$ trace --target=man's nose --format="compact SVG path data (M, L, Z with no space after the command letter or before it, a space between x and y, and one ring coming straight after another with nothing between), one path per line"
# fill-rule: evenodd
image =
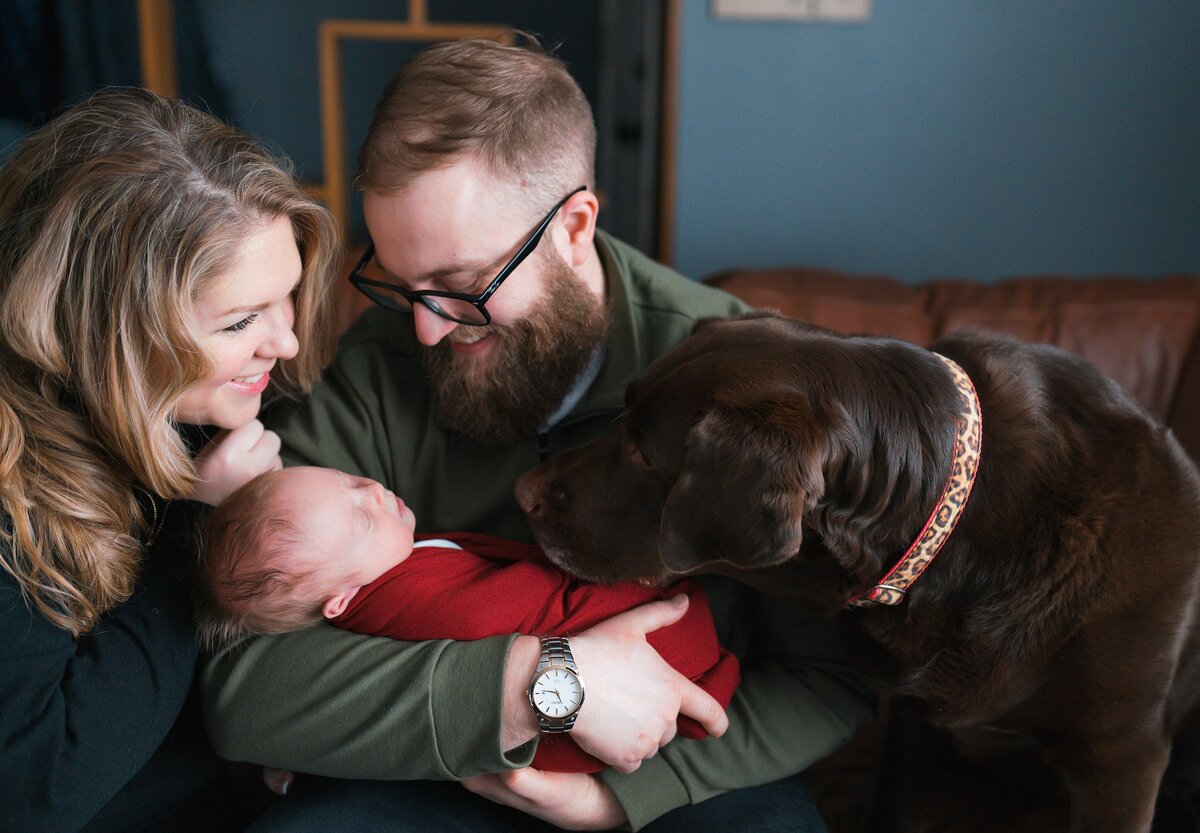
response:
M417 337L420 343L426 346L432 346L436 344L460 325L434 313L423 304L417 303L413 309L414 326Z

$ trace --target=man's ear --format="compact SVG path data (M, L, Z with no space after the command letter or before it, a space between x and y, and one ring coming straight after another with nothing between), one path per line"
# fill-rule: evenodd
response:
M567 262L573 267L579 267L591 254L594 239L598 210L598 199L590 189L573 195L562 208L563 226L566 230Z
M327 599L322 606L322 614L327 619L333 619L341 615L346 609L351 601L361 588L361 586L349 589Z
M693 427L688 436L684 467L665 503L660 530L660 557L670 572L690 573L705 563L720 560L748 568L766 567L781 563L800 552L803 516L824 493L823 461L827 458L828 436L817 426L809 404L796 394L782 394L732 406L717 404Z

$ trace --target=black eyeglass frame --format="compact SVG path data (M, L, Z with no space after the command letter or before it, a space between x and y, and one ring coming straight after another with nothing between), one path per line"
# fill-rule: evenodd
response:
M491 317L485 306L487 302L505 280L536 248L549 225L558 212L572 196L588 189L586 185L581 185L558 202L542 220L532 234L483 291L477 294L461 293L437 290L424 290L414 291L398 285L369 278L360 273L374 255L375 247L372 241L347 278L351 284L375 303L394 312L411 315L416 304L420 303L440 317L468 326L486 326L491 323ZM449 314L436 303L436 298L445 298L465 302L477 309L484 321L468 320ZM409 303L410 308L402 308L386 296L372 292L368 287L378 287L398 294Z

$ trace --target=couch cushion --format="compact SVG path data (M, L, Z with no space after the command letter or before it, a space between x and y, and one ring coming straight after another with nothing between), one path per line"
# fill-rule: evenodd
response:
M925 292L892 278L875 276L853 276L832 270L809 268L733 271L711 276L706 282L730 292L757 309L773 309L788 317L801 320L847 334L864 333L894 337L922 344L928 344L934 337L933 323L925 310Z
M1051 311L1043 309L999 308L976 306L965 306L944 312L937 324L936 330L938 337L963 330L983 330L1029 342L1053 343L1055 327Z
M1200 309L1165 300L1140 300L1099 303L1067 303L1062 306L1055 344L1088 360L1112 378L1160 420L1166 420L1180 377L1181 367L1196 336Z
M962 329L985 329L1026 341L1053 344L1085 358L1105 372L1159 419L1165 421L1175 396L1183 362L1194 344L1200 324L1200 284L1181 282L1171 278L1147 280L1112 276L1083 279L1047 275L1012 278L989 284L956 279L941 279L928 283L930 308L938 337Z

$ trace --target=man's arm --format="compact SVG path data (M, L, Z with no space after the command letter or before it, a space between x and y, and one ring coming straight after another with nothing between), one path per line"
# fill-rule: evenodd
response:
M250 638L208 658L200 670L205 718L215 749L226 758L342 778L403 779L453 779L529 765L534 747L524 742L537 735L524 693L537 660L535 637L501 637L470 642L446 641L411 643L358 635L323 624L289 635ZM577 660L598 683L589 688L588 706L573 734L579 746L612 766L629 771L658 749L664 735L674 736L677 715L683 711L718 736L724 730L725 716L713 698L669 666L645 641L645 632L676 622L687 606L660 600L624 613L572 638Z
M533 745L505 752L500 732L504 702L502 682L511 636L468 642L445 641L409 643L359 635L324 625L302 631L271 637L252 637L204 659L201 670L205 721L216 750L226 758L341 778L404 779L452 779L524 765L532 759Z

